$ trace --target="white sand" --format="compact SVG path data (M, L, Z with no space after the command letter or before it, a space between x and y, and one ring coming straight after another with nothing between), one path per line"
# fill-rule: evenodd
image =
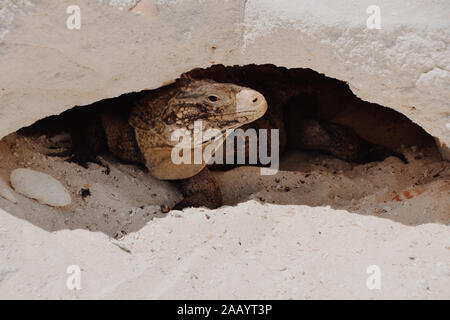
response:
M292 153L282 160L282 170L275 176L260 177L258 168L244 167L215 174L224 187L226 203L236 206L226 206L216 210L190 209L161 214L159 204L173 205L181 197L171 184L153 179L136 167L117 163L112 159L106 159L111 167L111 175L105 175L101 167L93 165L88 169L42 155L44 138L30 139L13 135L0 142L0 178L7 179L12 169L26 167L53 175L68 189L73 199L72 204L64 209L53 208L16 194L17 205L0 196L0 298L187 298L292 298L296 299L327 298L433 298L450 299L450 164L439 160L436 152L405 150L411 164L403 165L397 158L389 158L383 162L353 167L344 162L324 156L315 156ZM71 264L81 267L81 290L73 291L66 288L67 269ZM381 290L369 290L366 285L369 265L377 265L381 271ZM93 194L83 200L78 191L87 186ZM408 190L413 197L409 200L405 195Z

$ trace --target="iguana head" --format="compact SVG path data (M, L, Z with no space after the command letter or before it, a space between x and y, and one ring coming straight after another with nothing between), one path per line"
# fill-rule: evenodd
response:
M215 129L223 134L228 130L238 128L263 116L267 109L267 103L263 95L255 90L228 83L219 83L208 80L188 80L174 85L166 89L162 88L156 95L151 95L145 98L133 108L129 122L135 129L137 142L147 162L147 166L152 171L151 167L156 163L169 162L170 159L161 160L163 152L170 152L174 146L179 145L179 141L173 139L174 132L184 131L192 136L198 134L198 128L195 124L201 122L201 130L205 133L211 129ZM159 173L153 172L154 176L164 179L172 179L164 177L174 175L173 179L194 175L183 169L184 173L174 173L172 169L162 168L158 163ZM206 147L211 141L211 136L207 134L201 134L201 141L197 141L192 147Z
M136 129L150 130L159 136L168 146L177 144L171 138L173 132L177 130L187 130L193 135L194 123L201 120L203 131L212 128L224 132L228 129L235 129L253 121L263 116L267 109L267 103L263 95L254 90L229 83L219 83L208 80L199 80L197 81L186 81L179 85L161 91L156 95L146 97L135 107L129 120L131 125Z

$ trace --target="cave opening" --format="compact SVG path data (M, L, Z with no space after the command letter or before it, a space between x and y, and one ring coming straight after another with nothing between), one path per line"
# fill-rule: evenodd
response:
M395 110L362 100L353 94L346 82L327 77L312 70L299 68L291 69L269 65L224 66L216 65L203 69L195 69L182 75L183 81L213 81L219 83L229 83L255 90L265 97L268 107L264 116L243 126L269 130L279 129L280 164L278 172L272 176L259 174L260 166L238 165L210 165L215 190L221 193L222 205L235 206L244 201L253 200L264 204L326 206L358 213L381 216L408 224L436 221L448 224L450 204L448 200L450 169L447 162L442 161L433 137L405 116ZM186 194L179 193L179 181L174 184L153 179L143 161L133 161L143 155L120 152L130 140L124 142L122 137L132 135L127 129L101 130L92 125L101 112L114 110L119 116L111 118L109 123L120 122L130 117L130 107L143 97L168 87L159 89L125 94L117 98L105 99L87 106L77 106L59 115L46 118L7 137L0 144L0 149L11 155L12 166L0 168L0 174L6 177L9 169L27 165L34 166L38 169L56 175L66 182L73 196L73 202L66 211L74 213L80 210L93 213L79 216L68 213L57 219L50 212L47 218L52 220L54 229L65 227L101 230L110 235L136 230L154 217L167 214L174 205L186 198ZM435 213L431 216L423 216L421 212L423 204L416 204L417 210L412 219L410 209L418 197L439 193L440 202L434 203ZM15 214L39 224L40 219L17 209ZM389 213L397 206L405 206L402 213L393 216ZM209 176L200 176L210 189ZM216 104L218 97L209 95L210 102ZM115 138L105 144L105 134ZM75 145L89 146L76 150L72 150ZM190 188L204 192L191 184L197 182L191 182Z
M281 131L279 144L282 153L297 150L308 152L325 153L350 162L361 163L379 160L383 160L383 156L365 159L347 155L353 136L390 150L395 154L400 154L402 148L414 147L434 149L435 141L432 136L404 115L390 108L364 101L354 95L345 82L327 77L310 69L296 68L289 69L272 65L251 65L226 67L222 65L216 65L203 69L195 69L180 76L192 80L211 80L221 83L230 83L256 90L266 98L269 107L263 117L255 121L257 128L277 129ZM49 135L56 134L66 129L76 130L75 135L81 131L93 131L83 137L92 137L100 135L91 125L90 118L101 112L114 109L125 118L129 116L130 108L135 102L152 90L125 94L120 97L102 100L87 106L78 106L59 115L46 118L29 127L19 130L20 134L31 135L46 131ZM310 121L317 122L316 125L329 124L338 129L333 133L336 137L329 146L318 145L307 140L312 137L306 131L311 128ZM91 143L92 139L81 141L85 144ZM349 131L353 132L349 138L344 135ZM317 132L323 135L324 131Z

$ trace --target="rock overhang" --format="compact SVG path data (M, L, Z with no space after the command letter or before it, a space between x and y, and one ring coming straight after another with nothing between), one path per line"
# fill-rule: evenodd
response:
M367 29L366 21L370 15L366 10L370 3L358 1L322 1L319 6L316 1L220 0L201 1L197 0L172 1L157 0L77 1L81 16L81 28L70 30L66 25L68 4L57 1L36 2L31 0L19 2L4 0L0 18L0 50L2 57L0 64L0 138L49 115L58 114L76 105L84 105L128 92L157 88L173 80L183 73L197 67L207 67L214 64L235 65L272 63L278 66L310 68L331 77L347 82L354 93L362 99L392 108L406 115L436 138L444 156L449 160L448 147L450 143L450 94L448 90L450 86L450 5L445 1L438 1L432 6L422 1L416 0L406 6L400 1L379 1L381 29Z

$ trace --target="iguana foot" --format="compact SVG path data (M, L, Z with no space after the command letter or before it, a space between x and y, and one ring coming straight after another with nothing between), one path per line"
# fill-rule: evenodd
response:
M54 151L46 153L47 156L52 157L59 157L63 159L68 162L77 164L82 167L88 169L90 163L94 163L104 168L104 173L108 175L110 172L109 166L103 163L96 154L94 154L91 150L73 146L60 146L54 145L47 148L54 150L61 150L59 151Z
M181 201L176 204L172 209L173 210L182 210L186 208L192 207L196 208L201 207L206 207L210 209L215 209L221 206L222 204L221 202L217 201L212 201L206 197L201 193L198 193L191 196L186 197Z
M206 167L200 173L190 178L178 181L179 186L184 198L183 200L176 204L173 208L175 210L181 210L188 207L206 207L212 209L218 208L223 205L223 200L221 191L218 183L211 173Z

